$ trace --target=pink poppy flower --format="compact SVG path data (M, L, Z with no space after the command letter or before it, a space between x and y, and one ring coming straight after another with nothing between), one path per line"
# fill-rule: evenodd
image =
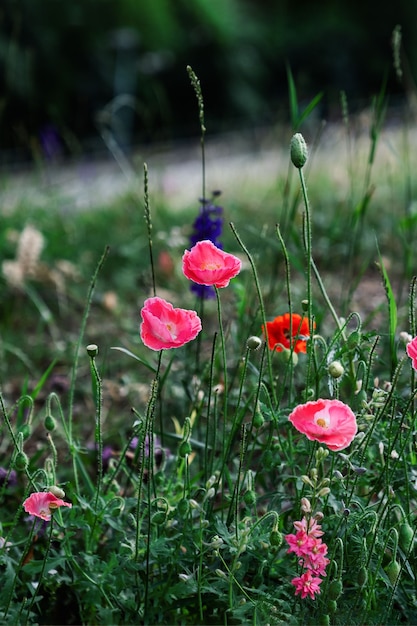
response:
M417 369L417 337L416 337L412 339L412 341L408 343L406 347L406 351L408 355L412 360L412 366L416 371Z
M59 507L64 506L71 508L72 504L66 502L58 498L50 492L34 492L24 501L23 505L26 512L42 519L46 521L50 521L52 512Z
M357 427L356 418L350 407L338 400L320 399L316 401L311 401L297 406L288 417L291 422L298 431L306 435L308 439L318 441L326 445L330 449L334 451L339 451L349 446L357 432Z
M189 279L200 285L213 286L220 288L228 286L230 280L236 276L241 271L241 261L233 255L225 252L216 246L209 240L204 240L196 243L191 249L185 251L182 260L182 267L184 275Z
M307 570L306 572L299 577L292 579L291 583L296 587L295 594L301 594L301 598L304 599L308 595L313 599L315 598L315 594L319 594L320 590L319 586L323 580L318 577L314 577L311 571Z
M195 311L178 308L174 308L172 304L159 297L153 297L146 300L141 311L142 322L140 326L140 335L143 342L147 347L153 350L160 350L164 349L177 348L194 339L201 330L202 326L200 319Z

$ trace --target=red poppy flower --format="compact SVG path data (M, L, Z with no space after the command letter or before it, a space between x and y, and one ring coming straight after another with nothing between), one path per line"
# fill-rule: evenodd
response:
M296 353L301 352L306 353L307 339L310 335L309 330L309 323L307 318L295 313L287 313L277 317L272 321L266 323L266 333L268 341L268 345L270 349L280 352L284 349L292 349ZM262 329L265 335L264 325Z

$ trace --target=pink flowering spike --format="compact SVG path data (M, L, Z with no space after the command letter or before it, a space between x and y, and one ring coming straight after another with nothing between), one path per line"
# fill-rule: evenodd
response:
M411 358L412 362L412 366L416 371L417 369L417 337L414 337L411 342L407 344L406 349L407 355Z
M72 504L66 502L49 492L35 492L26 499L23 504L25 511L30 514L40 518L46 521L50 521L52 512L59 507L64 506L71 508Z
M320 590L319 586L323 580L321 578L313 576L312 572L308 570L299 577L292 579L291 584L295 585L295 594L301 594L301 598L303 599L309 596L314 600L316 594L320 594Z
M316 538L320 537L325 533L321 530L321 526L318 524L317 520L312 517L307 521L306 517L303 517L301 521L294 521L294 527L299 531L303 531L307 533L309 537Z
M330 450L339 451L350 445L357 432L357 427L356 418L350 407L338 400L319 399L297 406L290 415L289 419L295 428L309 439L318 441L326 445Z
M310 548L307 554L303 555L303 567L308 569L317 575L326 576L325 570L330 561L326 556L328 549L327 545L323 543L321 539L311 539L312 543L310 544Z
M314 540L307 535L305 531L301 530L294 534L285 535L285 539L289 546L287 553L295 553L298 557L302 557L310 552L311 548L313 545Z
M159 297L153 297L146 300L141 311L142 322L140 326L140 333L143 343L149 348L153 350L157 350L177 348L194 339L201 330L202 326L200 319L195 311L178 308L174 308L173 305Z
M182 267L184 275L189 279L200 285L213 286L220 288L227 287L231 279L235 277L241 271L241 261L235 256L225 252L216 246L209 240L204 240L196 243L191 250L185 250L182 260Z

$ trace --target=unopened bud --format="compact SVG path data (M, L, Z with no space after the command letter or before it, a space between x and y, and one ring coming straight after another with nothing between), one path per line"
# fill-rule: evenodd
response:
M184 458L191 453L192 449L190 444L188 441L184 441L180 444L179 451L179 456L183 458Z
M31 432L31 428L30 424L26 423L21 427L20 432L23 438L23 440L27 440L30 436Z
M311 504L309 500L305 497L301 498L301 509L303 512L304 513L310 513L311 511Z
M366 585L368 580L368 572L366 567L362 566L359 570L357 578L358 584L362 587Z
M59 487L54 485L49 487L48 486L48 491L58 498L59 498L63 499L65 496L65 491Z
M280 547L282 543L283 539L282 533L276 530L272 530L269 537L271 545L276 547Z
M16 454L14 466L17 471L24 471L28 467L29 461L27 455L22 451L21 451Z
M256 494L255 492L251 490L246 492L243 498L245 503L249 506L252 506L257 503L256 502L257 498L256 499Z
M338 580L334 580L330 583L328 591L328 597L332 600L337 600L340 596L342 594L343 588L342 582L339 578Z
M247 340L247 347L251 350L258 350L262 344L262 340L259 337L255 336L250 336Z
M164 511L157 511L157 512L153 514L150 521L156 525L160 525L164 524L167 518L167 513Z
M409 522L405 522L401 524L399 531L399 544L402 549L407 554L413 542L414 537L414 533L412 527L407 523Z
M264 423L264 418L260 410L258 408L255 413L252 421L254 428L260 428Z
M385 571L392 585L395 585L396 583L401 570L401 566L400 565L396 560L393 560L386 566Z
M51 416L53 415L48 414L45 418L44 423L45 428L48 432L52 432L55 429L56 425L55 419Z
M292 136L290 146L290 150L291 160L294 166L299 169L303 167L307 160L308 156L308 152L307 145L301 133L297 133Z
M329 374L330 374L332 378L337 379L343 376L345 370L340 361L334 361L329 364L328 368Z

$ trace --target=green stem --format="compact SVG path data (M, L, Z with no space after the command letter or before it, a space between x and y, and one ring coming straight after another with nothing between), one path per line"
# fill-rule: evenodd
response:
M264 304L258 276L255 264L251 255L238 234L233 223L229 223L232 231L239 244L249 260L254 278L259 304L261 315L262 325L266 330L266 317ZM271 387L272 396L273 396L274 405L276 405L276 394L273 382L272 360L270 351L268 349L267 354L267 364Z
M33 592L27 612L26 623L29 623L30 613L33 605L35 601L35 599L38 595L41 587L45 571L47 561L52 541L53 527L53 513L50 522L50 530L48 540L48 544L45 553L41 569L37 583L38 583Z

